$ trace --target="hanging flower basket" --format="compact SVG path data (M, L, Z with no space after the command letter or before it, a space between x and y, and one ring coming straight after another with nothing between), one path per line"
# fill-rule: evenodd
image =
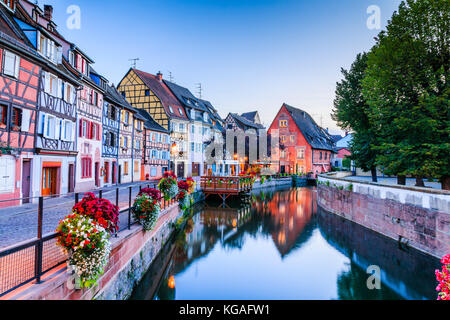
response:
M104 268L107 266L111 249L111 245L108 232L96 221L87 216L83 216L78 214L74 214L67 217L61 221L56 231L59 233L57 240L57 245L61 247L68 256L68 264L80 281L81 288L94 286L99 278L104 272Z
M143 227L145 231L150 231L154 229L156 225L161 211L161 207L159 201L152 198L148 193L143 193L138 195L134 203L132 208L133 214L134 219L138 221Z
M159 190L164 194L164 200L169 201L173 199L178 195L178 190L179 192L178 186L177 177L171 173L166 173L163 178L160 182L158 186Z

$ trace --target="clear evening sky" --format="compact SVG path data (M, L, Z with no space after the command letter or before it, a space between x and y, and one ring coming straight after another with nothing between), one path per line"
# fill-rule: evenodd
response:
M367 27L368 7L374 4L381 9L381 28L385 28L387 22L398 7L400 0L182 0L39 0L39 5L50 4L54 6L54 18L60 32L70 41L75 43L95 61L94 68L116 85L130 67L130 58L139 58L138 68L154 74L161 71L167 79L170 71L175 82L188 88L197 95L197 83L201 83L203 88L203 98L210 100L224 118L230 112L259 111L263 122L269 126L283 102L303 109L311 114L318 123L334 132L338 129L330 116L333 105L335 85L341 78L340 67L348 68L358 53L370 49L379 30L371 30ZM81 10L81 29L69 30L65 24L69 14L65 12L70 5L78 5Z

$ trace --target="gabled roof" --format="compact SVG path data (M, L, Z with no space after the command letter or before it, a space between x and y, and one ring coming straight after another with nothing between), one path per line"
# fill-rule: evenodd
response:
M254 123L255 123L255 119L257 114L257 111L252 112L244 113L241 116Z
M144 127L150 130L168 134L170 132L164 128L157 123L150 115L146 110L141 109L137 109L137 111L144 120Z
M189 89L180 86L176 84L166 80L163 80L165 84L169 87L172 92L182 104L186 107L205 112L209 112L208 111L206 107L201 101L201 100L197 98L191 93Z
M133 68L129 71L134 71L136 74L144 83L160 100L165 110L167 115L171 118L176 118L186 120L188 119L183 108L183 107L171 91L167 86L164 81L160 81L157 77L151 74ZM172 107L173 113L170 111L169 106ZM180 113L179 108L183 111L183 114Z
M236 122L243 130L252 129L258 130L259 129L265 129L265 127L263 125L257 124L248 120L248 119L243 117L239 115L234 113L230 113L230 116L233 117Z
M330 135L324 129L317 125L313 118L306 112L288 105L284 104L283 106L287 109L291 116L294 120L298 128L302 133L305 138L310 145L315 149L327 150L334 151L334 143Z
M336 143L343 138L341 135L331 135L332 140Z
M138 110L132 107L129 103L119 92L114 86L107 85L106 88L105 98L108 102L109 101L134 113L137 115L136 118L141 120L145 120L139 113L138 115Z

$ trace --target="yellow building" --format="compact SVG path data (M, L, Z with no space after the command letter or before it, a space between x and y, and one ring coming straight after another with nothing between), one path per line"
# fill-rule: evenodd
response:
M189 148L188 147L188 128L189 120L183 107L164 82L160 72L156 76L136 69L130 69L118 86L118 89L121 93L134 108L146 110L156 122L171 133L171 140L173 145L171 159L172 164L169 169L175 171L176 175L180 177L186 177L187 171L187 164Z

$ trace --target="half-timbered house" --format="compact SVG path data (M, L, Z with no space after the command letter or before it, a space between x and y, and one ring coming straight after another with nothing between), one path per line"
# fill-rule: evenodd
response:
M121 93L130 103L135 109L142 109L148 112L153 119L161 126L170 132L173 146L171 156L171 161L170 170L174 171L180 177L187 177L188 150L188 128L189 120L183 107L171 91L164 82L161 72L155 76L145 72L135 69L130 69L120 83L118 89Z
M38 13L33 19L19 2L15 1L15 12L9 12L11 18L9 22L10 27L15 26L23 35L23 41L27 43L28 49L36 52L35 56L41 63L38 81L34 79L33 75L27 75L18 69L18 76L26 76L38 89L32 91L36 96L37 108L35 116L25 117L24 125L34 124L29 130L33 130L34 138L33 145L35 154L32 165L27 161L24 167L26 179L32 181L29 183L31 191L27 190L21 195L25 197L29 194L35 196L58 195L73 191L76 149L75 140L75 129L76 111L75 107L76 95L76 89L80 84L62 64L62 43L47 29L56 27L48 23L45 27L38 21L42 14L51 21L51 7L47 6L45 12ZM14 118L18 119L19 112ZM15 58L15 62L21 59ZM16 127L19 122L16 120Z
M119 149L120 118L121 114L121 109L120 105L121 103L120 94L114 86L109 86L108 84L104 100L103 115L103 138L102 155L103 163L102 167L103 175L103 185L113 185L118 183Z
M162 127L154 120L151 117L145 110L137 109L143 118L145 118L144 127L144 140L143 171L144 179L141 180L151 180L160 179L169 168L171 140L170 139L169 131Z

